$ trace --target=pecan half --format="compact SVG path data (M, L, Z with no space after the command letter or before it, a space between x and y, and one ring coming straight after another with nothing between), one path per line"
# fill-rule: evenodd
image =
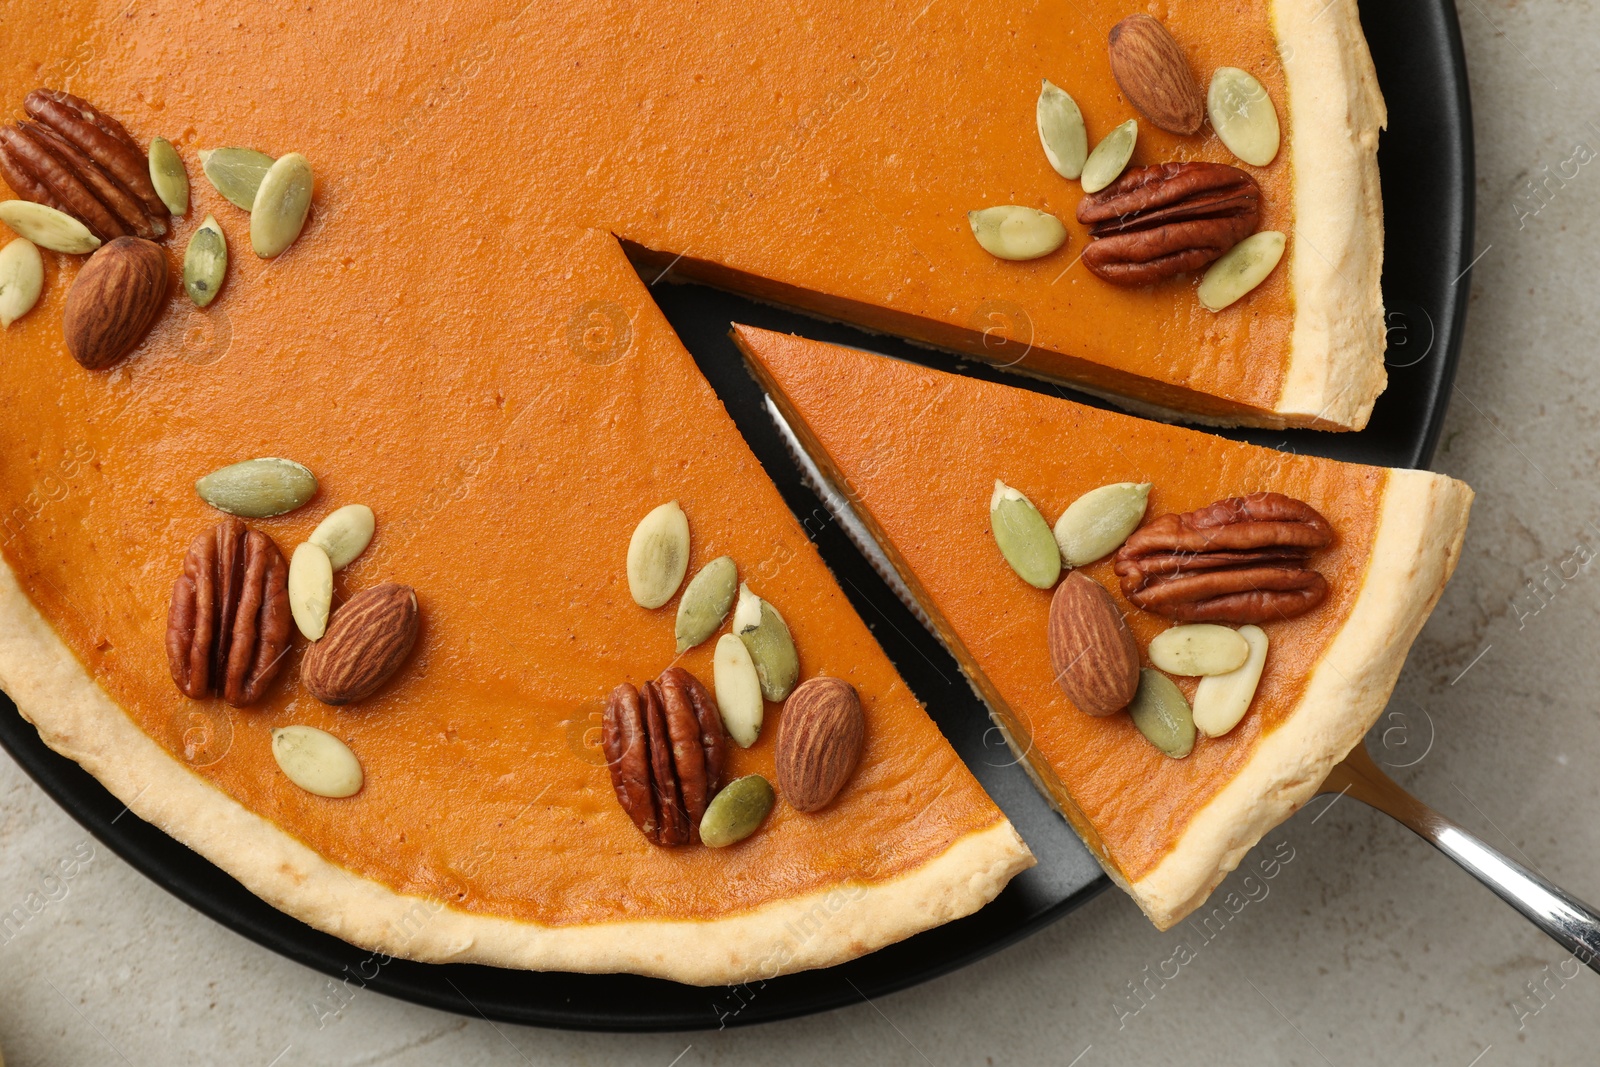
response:
M29 93L24 101L24 110L31 116L55 130L82 150L110 173L126 188L135 195L154 216L164 219L168 214L153 185L145 152L118 121L86 101L71 94L56 90L38 89Z
M150 215L140 200L120 185L105 171L74 145L52 129L37 123L18 123L20 127L45 144L57 157L67 163L73 173L125 228L135 235L148 240L159 238L166 233L166 222Z
M686 845L697 838L699 823L722 780L726 750L723 726L715 702L702 683L686 670L674 667L637 689L628 683L617 687L611 694L604 713L602 744L619 804L649 841L667 847Z
M253 704L263 696L280 669L289 643L291 616L287 592L287 563L273 539L232 517L197 537L189 548L181 574L174 587L167 628L166 645L172 678L184 695L200 700L218 694L235 707Z
M1328 592L1323 575L1305 565L1311 554L1333 542L1335 532L1325 518L1310 505L1282 494L1266 492L1219 501L1190 513L1163 515L1136 531L1115 555L1114 567L1126 599L1142 609L1183 621L1257 623L1292 618L1319 606Z
M1090 227L1091 243L1084 249L1083 262L1092 273L1113 284L1133 287L1150 285L1181 273L1194 272L1212 263L1258 227L1260 219L1260 189L1253 177L1237 168L1216 163L1188 162L1129 169L1108 188L1081 201L1077 213L1078 221Z
M130 234L153 240L166 234L169 213L153 189L144 152L118 122L73 95L49 90L36 90L27 96L23 107L34 120L0 128L0 174L20 197L57 208L81 220L102 242Z

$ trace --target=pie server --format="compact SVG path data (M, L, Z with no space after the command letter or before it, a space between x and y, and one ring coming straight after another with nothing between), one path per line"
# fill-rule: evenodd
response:
M1351 796L1403 824L1464 868L1588 967L1600 974L1600 912L1553 884L1542 875L1513 860L1410 795L1380 770L1363 745L1357 745L1329 774L1319 792ZM928 618L848 502L821 473L771 399L766 398L766 408L807 482L872 566L928 631L938 637Z

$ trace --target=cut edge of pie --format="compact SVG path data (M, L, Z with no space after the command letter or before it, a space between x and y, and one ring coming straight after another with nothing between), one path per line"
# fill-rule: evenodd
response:
M50 748L81 765L133 812L214 863L267 903L319 930L373 952L425 962L477 963L512 968L600 973L628 972L695 985L731 984L843 963L937 925L971 914L992 900L1015 875L1036 861L1007 818L959 837L942 853L898 876L874 883L848 879L828 888L710 919L645 920L554 926L456 909L436 899L402 893L332 863L274 823L250 811L177 761L139 728L99 686L35 608L7 562L0 558L0 684Z
M1392 468L1386 471L1377 523L1362 583L1348 618L1312 668L1306 687L1282 723L1266 735L1228 783L1193 815L1155 867L1131 879L1109 858L1098 833L1048 765L1023 753L1008 723L1020 721L955 632L893 542L859 499L784 387L762 346L762 339L792 340L768 331L735 325L733 335L751 370L831 490L845 500L871 536L986 703L1030 776L1087 844L1110 878L1129 894L1157 927L1165 931L1199 907L1258 841L1315 796L1331 768L1359 744L1385 708L1412 643L1444 589L1460 557L1473 491L1464 483L1434 472ZM861 358L897 362L864 351Z

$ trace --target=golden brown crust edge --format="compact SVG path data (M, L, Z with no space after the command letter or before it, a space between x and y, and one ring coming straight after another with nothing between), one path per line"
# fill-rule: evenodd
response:
M981 908L1034 859L1007 819L966 835L920 867L884 882L851 882L711 920L645 920L553 927L458 910L435 900L400 893L332 864L294 837L239 804L171 756L137 726L91 677L28 599L8 564L0 559L0 684L51 748L82 765L135 813L213 862L270 904L316 928L376 953L428 962L470 962L521 969L635 973L698 985L733 984L840 963Z
M1295 321L1278 409L1286 425L1349 430L1363 429L1385 384L1386 329L1380 281L1383 255L1382 199L1377 158L1379 130L1387 125L1387 113L1354 0L1275 0L1272 11L1288 93L1289 145L1293 155L1295 232L1291 235L1288 267L1295 304Z
M1198 907L1257 841L1314 796L1332 767L1361 741L1386 706L1411 645L1458 562L1473 494L1464 483L1431 472L1394 469L1388 474L1368 567L1351 614L1313 670L1303 696L1282 725L1260 740L1254 753L1224 789L1194 816L1173 848L1156 868L1131 884L1113 874L1158 927L1165 930Z

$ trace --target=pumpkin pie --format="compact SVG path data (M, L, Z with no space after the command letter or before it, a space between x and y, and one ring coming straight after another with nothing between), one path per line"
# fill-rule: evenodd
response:
M1274 103L1284 146L1268 165L1240 165L1260 190L1260 226L1291 234L1284 264L1243 300L1218 314L1197 305L1193 277L1123 289L1084 272L1079 186L1051 169L1033 129L1042 78L1071 91L1095 140L1134 114L1109 65L1107 35L1140 4L1086 0L1067 12L1024 4L722 5L694 12L657 0L617 9L490 0L438 17L415 8L352 3L215 13L162 0L127 11L81 0L12 13L0 94L10 108L41 87L66 90L114 115L137 152L164 133L189 172L189 209L167 220L149 188L115 190L139 168L99 171L35 126L25 135L94 181L65 199L10 166L12 193L93 215L128 210L174 261L210 214L232 251L220 293L201 308L173 283L131 355L68 343L62 315L83 260L47 252L41 301L0 340L0 682L51 745L78 760L129 805L287 912L350 941L407 958L651 974L708 983L834 963L982 906L1031 856L901 684L650 300L628 259L793 304L1201 419L1359 427L1382 383L1375 136L1383 114L1352 0L1241 0L1219 19L1212 3L1173 0L1162 15L1199 84L1223 64L1249 69ZM846 679L865 705L865 748L853 781L816 814L778 806L758 835L727 850L658 847L619 807L599 743L607 691L653 678L673 661L672 609L640 609L621 577L630 531L644 512L676 498L689 518L692 567L724 553L792 627L804 675ZM220 519L192 490L197 476L250 457L290 457L315 471L321 490L306 508L250 523L288 554L336 506L365 503L378 515L373 546L334 578L333 604L392 582L417 591L417 648L392 681L349 711L327 706L301 684L305 642L296 636L261 701L241 711L178 691L163 648L172 584L194 539ZM286 252L263 260L251 220L201 178L199 152L245 145L316 173L308 220ZM367 772L361 792L338 801L301 792L273 765L271 731L292 724L319 727L346 742ZM1008 202L1050 211L1070 230L1066 248L1028 264L998 261L975 242L966 212ZM1232 160L1217 140L1144 124L1133 165ZM775 773L772 729L729 756L728 774ZM675 661L701 679L714 672L712 641Z
M1162 929L1194 910L1262 835L1304 804L1382 712L1411 644L1457 563L1472 493L1463 483L1430 472L1372 467L1279 452L853 350L738 325L734 339L828 485L847 500L991 709L1038 782L1110 874ZM1201 737L1184 758L1171 758L1148 742L1128 714L1092 715L1066 697L1047 646L1053 595L1018 578L997 547L989 515L995 479L1023 494L1051 520L1089 491L1121 482L1150 485L1145 522L1125 548L1145 547L1184 516L1221 501L1292 499L1320 514L1311 559L1320 577L1294 586L1322 598L1309 611L1291 603L1260 622L1268 647L1259 685L1242 721L1219 737ZM1123 577L1126 550L1074 571L1105 587L1140 650L1175 621ZM1195 699L1195 680L1178 679L1186 698Z

